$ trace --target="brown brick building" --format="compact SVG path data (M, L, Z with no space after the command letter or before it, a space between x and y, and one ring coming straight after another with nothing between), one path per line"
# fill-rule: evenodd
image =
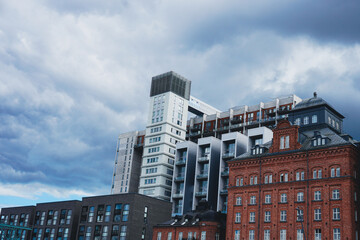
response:
M153 230L153 240L180 240L187 239L192 240L196 239L207 240L220 240L225 239L225 229L226 215L209 209L208 203L204 201L201 201L196 211L188 212L187 214L180 216L176 216L172 219L168 221L161 224L156 225Z
M226 239L252 239L290 239L297 240L304 239L302 233L302 223L307 240L342 239L355 240L359 239L358 206L359 190L357 169L360 158L359 144L346 135L341 134L326 126L321 126L303 131L299 134L299 127L285 120L277 125L273 132L273 141L262 145L257 145L249 152L229 162L228 212L227 216Z

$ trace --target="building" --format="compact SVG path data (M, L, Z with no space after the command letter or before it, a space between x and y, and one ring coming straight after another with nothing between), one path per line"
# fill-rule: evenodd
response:
M305 100L288 113L293 125L287 120L280 121L273 132L273 141L253 146L250 151L228 162L229 170L228 205L226 239L305 239L358 239L359 230L358 215L358 200L359 186L357 176L359 167L360 151L359 144L341 131L342 116L325 101L315 95L313 98ZM332 116L331 122L327 120L328 116Z
M131 135L131 140L141 136L141 141L132 147L128 145L128 151L118 148L123 146L122 143L118 144L113 177L111 194L130 192L128 187L125 192L125 187L126 180L124 174L126 171L126 179L129 173L129 185L132 181L136 187L136 181L132 177L140 176L138 184L138 192L142 194L166 200L170 200L173 174L173 168L177 143L185 140L188 112L201 115L206 114L215 114L218 110L199 100L194 97L190 96L191 82L185 78L171 71L154 77L152 79L150 94L150 104L145 133L140 134L133 132L120 135L119 139L127 139L130 137L124 135ZM129 159L129 152L136 152L136 161L132 158L136 163L134 168L129 168L126 164L133 165ZM141 168L139 170L137 162L140 155L142 156ZM125 160L127 156L128 162L120 162L120 160Z
M35 206L23 206L25 207L3 208L1 210L1 215L0 224L4 224L0 229L0 240L7 239L22 239L20 240L30 239L31 233L29 226L33 226L34 215L35 211ZM12 229L12 226L17 227Z
M81 204L81 210L78 230L76 239L80 240L105 239L115 240L136 239L144 239L148 240L152 238L152 229L154 225L169 219L171 212L171 204L167 201L160 200L135 193L131 193L127 194L117 194L101 196L87 197L83 197Z
M117 148L114 167L111 192L112 194L117 193L121 193L138 192L141 168L143 148L145 133L145 131L135 131L121 134L120 135L117 144Z
M152 230L153 226L167 220L171 217L171 204L170 202L134 193L116 194L101 196L85 197L80 201L66 201L58 202L40 203L35 206L1 208L0 239L43 240L115 240L138 239L150 240L152 237ZM2 231L4 225L5 230Z
M218 240L225 239L225 229L226 215L209 209L207 202L202 201L197 207L196 211L187 212L187 213L181 216L176 216L172 219L168 221L162 223L155 226L153 232L153 240L166 240L189 239L195 239Z
M227 111L222 112L190 95L191 87L191 81L171 71L152 78L150 97L150 104L146 129L140 133L136 131L120 135L117 148L111 192L112 194L132 192L136 191L142 194L166 200L171 200L174 172L174 164L177 142L190 141L197 143L199 138L214 137L221 140L223 134L238 132L248 136L252 129L262 127L273 128L279 120L288 117L287 112L302 100L294 95L274 99L268 102L262 102L256 105L249 106L245 105L231 108ZM223 204L226 200L224 185L227 176L217 180L223 192L218 191L216 199L221 197L222 201L218 209L223 208ZM262 135L252 137L253 144L257 141L261 141ZM217 162L221 163L221 168L226 168L226 164L219 158ZM189 112L196 115L188 120ZM143 158L139 168L139 155ZM127 143L128 139L133 140L133 143ZM179 198L181 194L176 194L175 198ZM138 185L138 190L133 189Z

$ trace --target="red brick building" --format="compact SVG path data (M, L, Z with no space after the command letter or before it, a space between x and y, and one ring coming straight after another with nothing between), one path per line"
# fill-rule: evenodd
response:
M188 213L182 216L176 216L171 220L158 225L153 228L153 240L184 240L182 239L191 240L220 240L225 239L225 224L226 218L225 214L211 210L209 208L205 203L200 203L200 205L196 211Z
M255 239L287 239L298 240L303 239L302 226L307 240L313 239L326 240L338 239L357 240L359 228L358 203L359 195L358 174L360 155L359 144L347 136L336 132L332 129L324 126L303 131L299 135L299 127L285 120L277 125L273 132L273 141L262 145L257 145L249 152L229 162L228 211L226 229L226 239Z

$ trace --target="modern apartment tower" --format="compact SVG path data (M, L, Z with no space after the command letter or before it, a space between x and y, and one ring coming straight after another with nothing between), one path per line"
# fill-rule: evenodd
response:
M111 193L123 193L136 192L138 191L141 166L143 149L142 148L144 141L145 131L134 131L129 133L120 134L117 144L117 149L116 153L112 184Z

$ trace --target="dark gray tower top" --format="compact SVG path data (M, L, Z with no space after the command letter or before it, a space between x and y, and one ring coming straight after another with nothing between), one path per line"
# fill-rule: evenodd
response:
M164 93L168 92L172 92L188 100L189 100L190 97L191 81L172 71L156 76L153 76L151 86L150 97L158 95Z

